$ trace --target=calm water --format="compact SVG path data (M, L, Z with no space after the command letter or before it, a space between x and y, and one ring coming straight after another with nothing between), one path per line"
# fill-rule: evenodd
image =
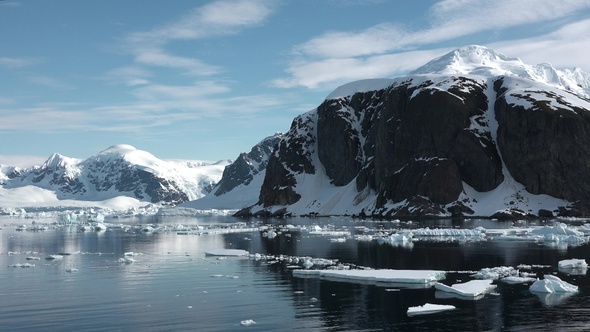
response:
M574 276L557 273L559 277L580 287L580 292L566 298L545 298L529 293L526 285L499 285L497 292L477 301L438 298L434 289L393 289L384 285L358 284L312 279L294 278L287 266L242 258L219 259L205 255L205 251L224 248L243 249L253 253L338 259L342 262L377 268L414 269L437 269L449 271L477 270L488 267L530 264L556 266L560 259L583 258L590 262L589 245L559 249L528 242L504 241L489 241L473 243L443 242L417 242L410 248L350 240L332 243L327 237L296 231L269 239L259 231L210 235L178 235L175 231L151 234L132 228L109 228L106 232L78 231L76 227L33 231L17 231L18 224L30 225L32 220L0 218L0 328L4 331L252 331L319 330L340 331L470 331L587 330L590 326L590 281L588 275ZM401 226L384 222L361 222L348 219L294 219L273 222L297 225L330 224L336 229L356 230L359 226L388 229ZM131 225L142 223L197 225L225 224L243 220L224 218L115 219L106 222ZM486 221L455 222L434 221L428 223L405 225L401 227L510 227L509 223ZM409 317L405 314L408 307L427 303L454 304L458 309L450 312ZM132 264L118 263L125 252L140 253ZM470 280L468 273L448 273L446 281ZM62 252L72 253L59 260L45 260L46 256ZM28 269L9 266L25 263L36 264ZM536 270L540 273L556 273L555 267ZM257 324L243 327L239 322L251 319ZM25 260L35 255L41 260Z

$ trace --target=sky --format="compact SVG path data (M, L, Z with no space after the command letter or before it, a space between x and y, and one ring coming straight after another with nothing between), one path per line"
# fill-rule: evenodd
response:
M217 0L213 1L105 0L99 1L51 0L0 0L0 164L22 166L41 163L55 152L70 157L86 159L115 144L129 144L163 159L211 160L234 159L267 136L288 130L294 117L317 107L332 90L345 83L365 78L391 78L403 76L431 60L459 47L474 44L486 46L530 64L548 62L558 69L578 67L590 72L590 0L433 0L411 1L363 0Z

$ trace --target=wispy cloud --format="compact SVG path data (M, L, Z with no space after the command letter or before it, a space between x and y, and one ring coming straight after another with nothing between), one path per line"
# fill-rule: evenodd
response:
M21 68L26 67L40 63L41 61L40 59L30 58L22 58L4 57L0 57L0 66L13 69L14 68Z
M179 20L163 26L155 28L146 32L139 32L128 35L125 41L135 44L164 44L172 40L192 40L233 34L237 33L243 29L262 24L271 13L272 2L261 0L221 0L194 9Z
M113 84L117 84L121 83L127 86L135 86L147 84L150 82L149 80L152 75L149 71L143 68L136 66L126 66L113 69L108 71L102 78L106 81Z
M533 64L551 61L551 64L559 68L565 68L580 67L586 71L590 71L590 57L588 57L586 52L590 47L590 36L587 31L590 31L590 19L587 19L566 25L551 33L533 38L505 41L491 44L490 46L507 54L520 57L525 62Z
M194 9L177 21L146 31L131 33L123 38L125 47L134 57L135 62L142 65L182 69L184 73L197 76L205 76L219 73L219 68L214 65L207 64L200 60L195 58L177 56L166 50L166 44L172 41L185 41L212 38L236 34L245 29L262 25L272 12L273 2L264 0L220 0Z
M361 31L341 31L325 33L293 48L293 61L286 70L288 77L272 81L278 87L288 87L302 86L313 89L323 88L350 80L378 76L382 77L400 73L412 66L416 67L424 63L422 57L415 58L417 49L440 48L437 44L444 42L451 43L455 39L487 31L506 30L517 26L536 25L538 33L549 33L539 28L540 25L547 26L548 22L563 24L560 20L566 17L575 17L580 11L590 9L590 2L571 0L560 1L546 0L523 0L519 1L499 0L472 1L468 0L444 0L436 3L430 8L429 15L430 26L424 30L412 31L390 22L379 24ZM403 60L402 66L376 61L386 59L386 55L399 54L391 59ZM562 34L557 38L552 45L558 47L560 40L568 37ZM346 69L347 73L343 73L342 67ZM423 55L429 52L419 53Z
M26 79L32 83L39 85L57 90L71 90L75 89L74 87L57 79L51 77L40 75L31 75Z
M204 119L226 118L246 115L255 117L259 114L292 104L296 99L289 94L236 95L228 97L225 92L230 91L228 87L215 82L196 82L192 85L151 85L139 86L132 90L136 98L133 102L115 104L110 106L74 104L45 104L34 107L20 107L12 104L0 105L0 114L4 114L0 123L0 131L29 131L41 133L92 132L156 133L172 126L178 127Z

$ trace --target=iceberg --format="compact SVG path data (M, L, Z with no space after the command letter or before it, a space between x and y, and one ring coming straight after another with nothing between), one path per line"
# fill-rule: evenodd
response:
M435 313L445 311L452 310L456 309L456 307L452 305L447 305L433 304L427 303L421 306L409 307L407 311L407 315L410 316Z
M587 268L588 264L586 263L585 259L569 259L565 260L562 260L558 262L558 268L561 269L578 269Z
M450 286L438 282L434 285L436 290L463 298L467 298L478 299L498 286L492 284L493 280L485 279L487 280L472 280L464 283L454 284Z
M293 270L293 276L298 277L317 277L323 279L328 279L338 281L380 283L392 283L429 285L443 279L447 276L445 271L429 270L404 270L380 269L378 270Z
M535 293L551 293L574 292L578 292L578 286L573 285L562 280L558 277L551 275L545 275L544 279L535 281L529 288L529 291Z

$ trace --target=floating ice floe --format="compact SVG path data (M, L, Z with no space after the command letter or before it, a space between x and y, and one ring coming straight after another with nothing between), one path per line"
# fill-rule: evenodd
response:
M54 260L63 259L64 256L62 255L50 255L44 258L47 260Z
M373 283L390 283L426 285L431 286L431 284L443 279L447 276L445 271L429 270L394 270L390 269L366 270L355 269L353 270L293 270L293 276L298 277L314 277L331 280L352 282Z
M537 279L535 278L523 276L510 276L499 279L499 281L510 284L526 284L535 282Z
M426 228L415 229L411 231L414 237L443 237L464 238L469 237L484 238L486 235L486 229L482 227L477 227L473 229L465 229L445 228L430 229L428 227Z
M461 298L478 299L484 296L485 294L490 292L498 286L492 284L493 280L486 279L488 280L473 280L463 283L454 284L450 286L438 282L434 285L436 290L443 292L452 297L456 296L457 297ZM447 297L444 295L440 294L437 292L436 294L440 297Z
M536 293L551 293L574 292L578 292L578 286L573 285L562 280L558 277L551 275L545 275L544 279L535 281L529 288L529 291Z
M242 320L240 323L240 325L245 326L250 326L256 324L256 322L255 321L251 319L246 319L248 320Z
M249 252L245 250L235 249L218 249L214 250L206 251L205 254L207 256L228 256L235 257L248 256Z
M42 258L35 256L30 256L26 257L26 260L39 260Z
M407 315L410 316L425 314L430 314L444 311L455 310L456 308L455 306L451 305L447 305L433 304L427 303L421 306L409 307L407 311Z
M587 273L588 265L584 259L569 259L563 260L558 262L558 270L561 272L570 274L575 275L584 275Z
M78 269L74 268L70 268L66 269L66 272L71 273L79 272L78 271Z

